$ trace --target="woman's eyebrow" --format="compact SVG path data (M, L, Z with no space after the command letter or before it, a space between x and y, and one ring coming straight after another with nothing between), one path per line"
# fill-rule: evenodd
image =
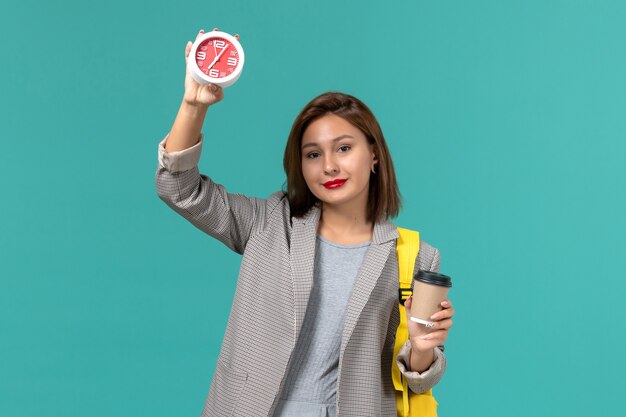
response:
M344 138L354 138L353 136L346 134L339 136L331 140L333 143ZM302 146L302 149L313 146L318 146L319 144L314 142L310 142Z

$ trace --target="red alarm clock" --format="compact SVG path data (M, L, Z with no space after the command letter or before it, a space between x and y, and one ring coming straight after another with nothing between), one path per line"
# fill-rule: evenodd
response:
M216 30L206 33L198 37L193 44L190 52L188 56L188 64L189 70L194 80L201 84L215 84L222 87L227 87L236 82L242 71L244 63L244 52L242 47L238 40L239 35L234 36L216 29Z

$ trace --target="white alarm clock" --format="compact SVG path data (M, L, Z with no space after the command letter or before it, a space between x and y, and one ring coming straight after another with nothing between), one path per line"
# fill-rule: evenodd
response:
M191 76L200 84L215 84L221 87L227 87L235 83L241 74L244 63L244 51L238 39L239 35L233 36L225 32L214 30L198 37L193 44L190 52L188 56L188 66Z

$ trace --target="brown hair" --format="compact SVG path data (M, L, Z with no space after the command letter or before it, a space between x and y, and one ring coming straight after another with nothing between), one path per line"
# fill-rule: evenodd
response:
M302 171L302 161L301 144L303 133L311 122L327 114L334 114L341 117L359 129L365 136L370 144L374 145L374 152L378 159L378 163L375 167L376 173L370 173L370 177L367 207L367 220L373 222L388 218L397 216L401 206L401 198L391 157L382 131L376 119L370 109L361 101L354 96L334 91L329 91L316 97L304 106L294 122L286 144L283 163L287 179L287 194L290 206L291 216L301 217L315 204L320 201L309 189L305 181Z

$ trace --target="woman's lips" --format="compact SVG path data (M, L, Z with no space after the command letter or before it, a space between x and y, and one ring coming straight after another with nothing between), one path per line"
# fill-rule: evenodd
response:
M330 189L332 189L337 188L341 186L348 180L344 179L341 179L343 180L339 180L329 181L323 184L325 188Z

